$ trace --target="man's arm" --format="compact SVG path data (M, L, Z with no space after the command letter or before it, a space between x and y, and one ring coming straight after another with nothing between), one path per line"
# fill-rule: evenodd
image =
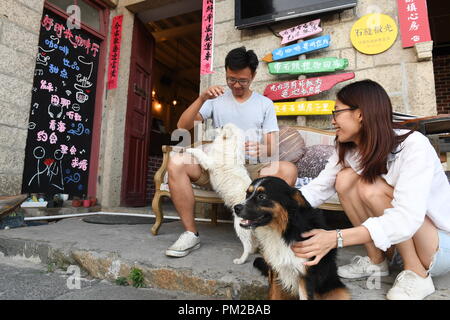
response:
M205 101L218 97L224 93L223 87L219 86L211 86L200 95L183 113L178 121L177 126L180 129L192 130L195 121L203 121L203 118L199 112Z

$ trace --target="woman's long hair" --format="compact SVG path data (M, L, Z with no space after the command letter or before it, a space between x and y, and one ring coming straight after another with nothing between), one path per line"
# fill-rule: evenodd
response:
M366 182L373 183L378 176L387 173L387 168L386 166L388 155L395 150L397 146L407 138L412 131L400 136L396 135L393 129L397 126L393 123L392 112L392 105L389 96L381 85L371 80L364 80L349 84L341 89L337 94L337 99L344 104L359 109L362 115L362 123L360 131L360 142L358 149L360 165L362 170L361 177ZM346 153L357 147L353 142L341 143L336 140L336 146L339 157L339 163L344 165L344 158Z

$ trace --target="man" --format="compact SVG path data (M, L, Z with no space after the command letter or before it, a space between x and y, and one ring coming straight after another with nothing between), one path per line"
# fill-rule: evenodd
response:
M225 90L220 86L212 86L202 93L182 114L177 124L178 128L189 130L193 128L195 121L205 121L212 117L214 127L219 128L231 122L248 134L253 132L252 141L246 141L245 149L249 158L254 159L266 155L270 156L276 148L276 135L279 130L272 100L250 90L250 85L256 74L256 70L259 62L255 53L251 50L247 51L245 46L231 50L227 55L225 61L226 81L230 90ZM168 182L173 203L180 216L182 224L186 230L173 245L166 250L166 255L174 257L184 257L191 251L200 247L200 240L194 220L194 195L191 183L203 186L209 184L209 174L194 162L190 155L183 155L171 156L168 166ZM262 176L276 176L283 179L292 186L296 183L297 169L291 162L278 161L273 162L246 164L251 180Z

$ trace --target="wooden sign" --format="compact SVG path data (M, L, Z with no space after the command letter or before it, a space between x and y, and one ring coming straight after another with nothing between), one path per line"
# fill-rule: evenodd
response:
M292 102L274 103L275 109L276 116L304 115L330 115L334 109L335 105L335 101L329 100L324 100L322 101L306 101Z
M385 51L391 47L397 38L398 29L394 20L390 16L382 14L368 14L356 21L352 28L350 37L353 45L357 50L365 54L378 54Z
M338 83L349 80L354 78L356 74L352 73L345 73L320 77L311 78L300 80L296 80L277 83L269 84L264 91L264 95L273 101L286 99L290 99L315 95L330 89Z
M426 0L397 0L399 20L403 48L412 47L415 43L431 41L430 27L429 24Z
M299 25L295 27L284 30L278 34L283 37L281 44L283 44L297 40L320 33L322 30L320 26L320 19L319 19L303 24Z
M313 39L307 40L303 42L273 50L271 54L266 55L262 60L268 62L275 61L290 57L295 56L314 51L329 47L330 41L330 35L326 35Z
M28 132L25 153L22 187L22 193L44 193L48 195L63 193L79 196L88 194L87 190L88 184L94 112L95 106L97 74L99 63L99 40L82 29L66 29L67 21L45 8L41 22L37 54L29 115Z
M300 60L281 62L273 62L268 64L270 74L305 74L312 73L333 72L337 70L341 70L345 69L348 65L348 59L341 59L333 57L326 58L310 59Z

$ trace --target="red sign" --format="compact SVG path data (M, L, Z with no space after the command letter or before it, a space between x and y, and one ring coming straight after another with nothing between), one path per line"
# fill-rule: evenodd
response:
M265 96L272 100L279 100L290 99L315 95L330 89L335 85L340 82L346 81L354 78L355 74L353 73L345 73L339 74L305 79L301 80L296 80L277 83L269 84L264 91Z
M431 41L431 37L428 16L426 0L397 0L400 26L402 42L403 48L412 47L416 43Z
M111 32L110 46L109 55L108 80L108 90L112 89L117 88L118 76L120 57L121 40L123 15L119 16L116 16L113 18Z
M213 73L213 48L214 44L213 40L214 32L214 0L203 0L202 28L201 50L200 73L201 75L205 74L209 74Z

